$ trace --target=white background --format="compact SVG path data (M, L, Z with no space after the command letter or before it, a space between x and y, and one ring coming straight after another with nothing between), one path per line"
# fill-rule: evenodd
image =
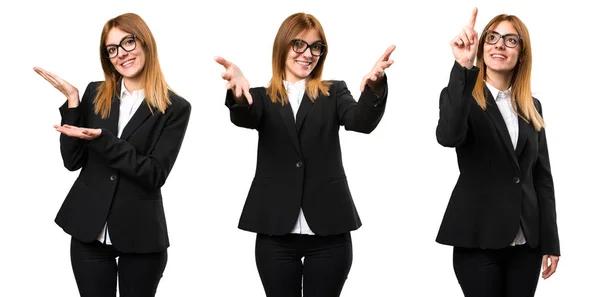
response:
M435 138L439 93L447 83L453 59L448 42L463 28L474 6L480 7L476 28L479 32L494 15L505 13L518 15L530 29L533 52L533 93L543 104L556 194L559 229L563 256L556 274L548 280L540 280L537 296L589 296L597 294L598 205L598 122L599 94L597 16L589 1L484 1L324 1L99 1L4 1L0 10L2 112L0 117L2 166L0 220L1 296L78 296L69 258L69 236L52 222L77 173L63 168L57 132L51 126L60 122L58 108L66 98L33 71L32 66L44 67L69 81L83 93L89 82L103 79L98 50L101 29L107 20L125 12L135 12L144 18L157 40L161 65L170 86L193 105L191 119L180 155L163 192L171 243L168 264L156 296L265 296L254 262L254 234L235 228L255 169L257 132L233 126L224 103L225 83L220 77L223 68L214 62L214 55L221 55L239 65L253 86L264 86L270 78L272 42L283 19L299 11L311 13L322 22L329 44L324 79L345 79L352 93L358 96L360 81L388 46L395 43L394 64L388 71L389 97L386 112L378 128L370 136L340 130L346 174L364 226L353 233L354 262L342 296L462 296L452 268L452 247L438 245L434 240L458 172L454 150L438 145Z

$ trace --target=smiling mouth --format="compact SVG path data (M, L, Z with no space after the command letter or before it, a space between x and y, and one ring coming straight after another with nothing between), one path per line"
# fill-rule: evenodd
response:
M123 64L122 62L121 65L122 67L126 67L131 65L135 59L131 59L127 61L126 60Z
M494 58L506 59L507 57L503 55L497 54L492 54L491 57Z
M306 61L300 61L296 60L295 62L299 64L300 65L305 66L309 66L313 63L312 62Z

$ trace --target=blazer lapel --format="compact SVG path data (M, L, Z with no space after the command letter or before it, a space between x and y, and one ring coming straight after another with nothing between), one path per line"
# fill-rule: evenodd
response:
M282 105L279 103L274 103L277 107L284 123L284 125L287 131L288 136L289 136L293 146L300 155L301 151L298 137L294 118L293 111L289 103Z
M124 128L120 138L126 140L148 117L152 114L147 104L144 99L133 115ZM155 109L154 112L158 112Z
M528 129L531 129L531 126L527 123L520 117L518 117L519 132L517 144L515 151L516 155L520 156L522 152L526 142L528 133L527 134Z
M314 105L314 102L310 99L306 93L305 93L302 100L298 111L296 115L296 122L295 124L296 128L296 132L299 134L305 119L307 115L312 109Z
M113 95L111 102L111 107L109 116L105 119L101 119L100 115L96 115L99 121L99 128L103 128L107 130L115 135L118 135L118 122L120 111L120 102L117 96Z
M496 128L496 130L509 154L515 163L515 164L519 165L518 159L512 144L508 130L506 124L498 107L491 92L486 87L486 93L487 105L486 112L490 117Z

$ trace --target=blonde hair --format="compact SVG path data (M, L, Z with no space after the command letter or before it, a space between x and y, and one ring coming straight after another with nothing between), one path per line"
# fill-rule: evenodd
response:
M272 64L272 70L273 74L267 89L267 93L273 103L279 103L283 105L288 101L287 93L283 84L285 77L285 63L291 46L291 42L297 35L306 30L315 29L322 42L326 45L327 43L323 28L320 23L314 16L304 13L297 13L286 18L280 27L273 43ZM331 83L322 81L322 74L327 54L326 50L319 59L317 64L306 80L306 93L310 99L314 101L320 93L328 96Z
M540 131L545 125L544 120L535 107L531 90L532 53L531 49L529 32L526 26L517 16L502 14L493 18L485 27L483 32L495 27L500 23L504 21L511 23L521 37L520 46L519 58L513 72L510 84L513 107L519 116L528 123L532 123L536 131ZM483 50L485 34L481 34L479 41L476 66L481 69L478 76L472 95L480 107L485 110L486 109L485 88L485 83L487 67L484 62L483 55Z
M169 88L165 80L159 64L156 43L154 38L149 28L142 18L136 14L132 13L125 13L106 22L102 31L100 43L100 57L105 79L106 80L99 85L97 94L94 99L95 113L100 114L103 119L107 118L110 114L112 97L117 95L118 84L122 78L122 75L116 71L110 60L105 54L105 44L109 31L114 28L118 28L135 36L145 55L145 63L142 70L142 87L144 90L146 104L152 113L154 108L163 113L171 103L168 96Z

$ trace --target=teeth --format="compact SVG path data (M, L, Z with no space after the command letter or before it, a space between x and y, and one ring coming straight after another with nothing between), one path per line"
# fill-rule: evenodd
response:
M122 62L122 66L127 66L132 63L133 63L133 60L128 60L130 61L127 61L123 63Z
M297 63L305 66L309 66L311 63L312 62L308 62L296 61Z

